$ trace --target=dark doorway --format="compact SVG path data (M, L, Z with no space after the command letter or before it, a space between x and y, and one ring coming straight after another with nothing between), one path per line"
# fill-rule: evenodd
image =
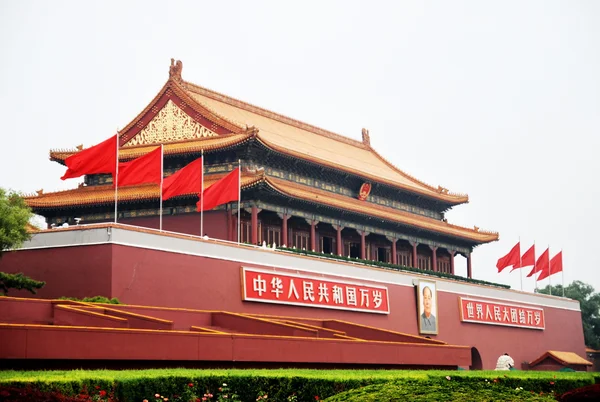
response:
M378 247L377 250L377 261L382 262L388 262L388 249L383 247Z
M350 243L350 250L349 254L351 258L360 258L360 245L357 243Z
M470 370L482 370L482 360L480 354L476 348L472 346L471 351L471 357L472 361L470 366Z
M331 237L323 236L325 237L321 237L321 252L326 254L330 254L333 253L333 238Z

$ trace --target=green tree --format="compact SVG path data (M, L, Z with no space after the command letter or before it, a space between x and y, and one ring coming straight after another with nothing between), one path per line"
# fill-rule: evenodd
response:
M30 239L31 235L27 229L29 221L33 215L32 211L25 202L23 198L17 193L0 188L0 259L5 250L13 249L22 245L24 241ZM36 290L44 286L45 282L36 281L20 273L14 274L0 272L0 294L7 294L9 289L27 290L35 294Z
M581 310L585 342L588 347L595 349L600 349L600 294L594 292L594 288L590 285L579 281L574 281L564 288L564 296L579 301ZM556 295L563 295L563 289L562 285L551 286L551 294ZM550 294L550 285L538 290L539 293Z
M0 272L0 295L4 295L8 294L9 289L23 290L27 290L35 295L37 289L42 288L45 284L45 282L39 281L34 280L26 276L22 273L12 274Z
M33 217L33 213L22 197L18 193L10 191L10 192L0 188L0 258L2 257L2 253L6 250L19 247L25 241L30 239L31 235L27 229L29 220Z

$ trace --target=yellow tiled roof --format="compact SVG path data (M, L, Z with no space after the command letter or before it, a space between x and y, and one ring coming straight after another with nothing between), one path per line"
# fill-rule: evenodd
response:
M420 181L395 167L370 147L370 141L360 142L235 99L187 82L170 79L147 107L121 131L120 137L133 127L145 124L143 118L146 113L155 107L155 103L163 96L170 93L178 96L198 114L209 115L210 119L237 134L222 135L198 140L189 140L178 143L165 143L165 151L166 155L193 152L201 150L219 149L254 136L267 147L278 152L358 175L364 177L366 181L380 182L453 204L468 203L468 196L464 194L454 194L439 186L434 187ZM134 158L145 153L150 146L121 148L120 158L125 160ZM50 154L51 160L62 161L78 150L53 150Z
M304 159L312 160L323 165L357 174L371 180L385 183L439 199L454 203L468 202L468 195L450 193L440 187L435 188L420 181L393 166L376 152L369 145L272 112L190 83L185 82L184 87L190 96L205 108L213 111L220 116L225 116L240 125L252 126L258 129L258 138L268 147L280 152Z
M554 351L548 351L548 353L560 361L566 364L575 364L588 365L592 365L592 363L581 357L574 352Z
M253 136L250 134L230 134L217 137L208 137L200 139L167 143L164 144L164 153L166 156L173 155L178 155L188 153L200 153L202 150L207 151L224 148L239 144ZM153 145L143 145L131 147L121 147L119 150L119 160L130 160L146 154L157 147L156 143ZM79 151L72 149L70 150L52 150L50 153L50 159L58 161L63 161L68 157Z
M81 206L114 203L115 191L114 186L110 185L88 186L84 186L74 189L29 196L24 197L27 204L32 208L36 208L40 209L73 206ZM117 195L119 202L159 199L160 194L158 185L154 184L143 184L143 185L119 187ZM225 173L204 176L204 187L206 188L225 176ZM242 177L242 188L248 187L260 179L260 177L246 175Z
M382 206L341 195L273 177L269 177L244 171L242 175L242 189L264 182L276 191L286 196L379 218L444 234L463 238L481 243L489 242L498 240L498 234L493 232L487 232L458 226L434 219L413 214L388 207ZM25 197L27 204L31 207L41 209L72 206L82 206L98 204L109 204L114 202L114 188L110 185L80 187L76 189ZM119 188L118 193L118 201L127 201L159 199L159 188L156 184L139 185ZM205 188L221 178L226 174L205 175L204 184Z
M534 366L538 364L544 360L549 357L555 360L564 365L593 365L592 363L581 357L574 352L556 351L547 351L541 356L530 363L530 366Z

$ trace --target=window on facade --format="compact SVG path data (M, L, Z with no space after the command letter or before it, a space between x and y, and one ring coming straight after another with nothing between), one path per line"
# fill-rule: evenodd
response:
M429 256L418 255L417 260L418 264L418 268L424 270L431 270L431 260Z
M445 259L442 259L437 261L438 269L439 272L451 273L450 261Z
M266 242L268 245L272 245L274 243L279 246L281 245L281 228L276 226L266 226L264 230L264 238Z
M360 258L360 243L346 242L344 245L344 254L345 256L349 256L351 258Z
M377 253L377 261L382 262L390 262L391 260L391 255L390 248L386 247L377 247L376 251Z
M322 236L321 239L320 243L321 247L321 252L326 254L330 254L335 252L334 247L334 239L331 237L326 236Z
M304 232L294 231L293 236L293 246L300 250L304 249L305 250L309 250L310 248L310 235L308 232Z
M241 243L252 243L251 241L252 237L251 236L252 230L251 221L243 221L240 223L241 229ZM257 244L262 244L263 237L262 232L261 224L259 221L258 225L257 236Z
M398 264L399 265L410 267L412 266L412 253L406 250L402 250L397 252Z

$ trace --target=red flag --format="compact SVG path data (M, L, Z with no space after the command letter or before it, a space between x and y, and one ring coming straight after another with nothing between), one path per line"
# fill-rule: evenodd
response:
M549 268L549 249L547 249L538 259L535 264L534 268L532 270L527 276L528 277L532 277L535 273L540 272Z
M147 183L153 183L160 184L162 173L162 151L160 146L154 150L145 155L128 162L123 163L119 163L119 169L117 183L118 187Z
M549 276L562 271L563 270L562 261L562 251L558 253L550 260L549 264L549 268L545 270L543 270L537 280L539 281L544 279Z
M510 251L509 253L498 260L496 266L499 273L504 269L509 266L518 266L520 261L520 242L518 242Z
M202 173L202 158L198 158L170 176L164 179L163 184L163 201L178 195L191 194L195 195L201 193Z
M199 196L204 198L203 204L200 200L197 203L197 211L200 212L203 206L203 211L211 210L217 206L232 201L239 200L239 191L240 187L239 176L239 166L226 176L213 184L208 188Z
M116 134L108 139L96 145L81 151L65 159L65 163L68 169L60 180L79 177L87 174L110 173L114 173L116 165L117 143L118 139Z
M530 266L534 266L535 264L535 244L523 254L519 265L514 266L511 272L519 268Z

